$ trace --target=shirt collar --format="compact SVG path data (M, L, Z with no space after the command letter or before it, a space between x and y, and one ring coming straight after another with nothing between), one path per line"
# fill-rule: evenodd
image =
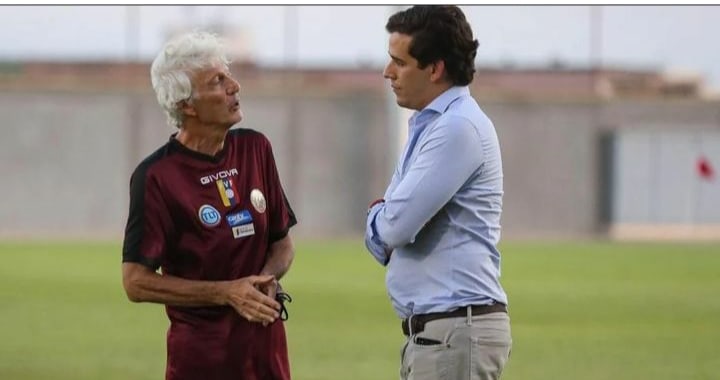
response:
M431 115L439 113L444 113L452 102L462 96L470 95L469 88L468 86L452 86L438 96L424 108L420 111L415 111L409 120L409 123L412 127L416 122L420 122Z
M439 113L444 113L452 102L458 98L470 94L468 86L453 86L448 89L437 97L429 104L422 111L428 110L432 110Z

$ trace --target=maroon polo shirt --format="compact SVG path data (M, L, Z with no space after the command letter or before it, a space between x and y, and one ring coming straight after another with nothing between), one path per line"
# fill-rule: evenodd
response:
M213 157L185 148L172 136L169 141L138 165L130 180L130 207L123 248L123 262L139 263L155 270L161 268L163 273L187 279L216 281L231 280L259 274L266 261L269 246L287 235L290 227L296 224L295 216L283 192L269 141L262 133L248 129L233 129L228 132L222 151ZM167 336L167 379L230 379L257 380L290 379L284 326L280 319L267 327L246 320L230 307L187 307L165 306L171 323Z

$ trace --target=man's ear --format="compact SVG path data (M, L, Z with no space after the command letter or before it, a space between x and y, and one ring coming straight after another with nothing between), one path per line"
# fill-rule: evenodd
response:
M183 115L190 116L197 116L197 114L196 110L192 104L191 100L187 99L189 100L184 100L180 101L177 105Z
M440 60L431 64L431 76L430 78L432 82L438 82L444 80L446 71L445 70L445 64L443 60Z

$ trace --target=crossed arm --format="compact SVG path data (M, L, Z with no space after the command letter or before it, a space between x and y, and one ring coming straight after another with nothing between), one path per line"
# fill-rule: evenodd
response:
M397 178L398 182L394 189L385 195L385 199L370 206L367 216L365 242L367 249L380 264L387 265L394 249L413 243L417 235L426 224L457 192L483 161L481 141L472 123L461 117L449 117L442 126L431 131L425 141L419 144L417 155L402 178Z

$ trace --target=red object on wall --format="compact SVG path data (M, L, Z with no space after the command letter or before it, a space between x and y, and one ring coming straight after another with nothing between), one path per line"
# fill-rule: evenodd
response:
M697 159L697 168L698 174L701 178L705 179L710 180L714 178L714 170L711 164L707 158L702 156Z

